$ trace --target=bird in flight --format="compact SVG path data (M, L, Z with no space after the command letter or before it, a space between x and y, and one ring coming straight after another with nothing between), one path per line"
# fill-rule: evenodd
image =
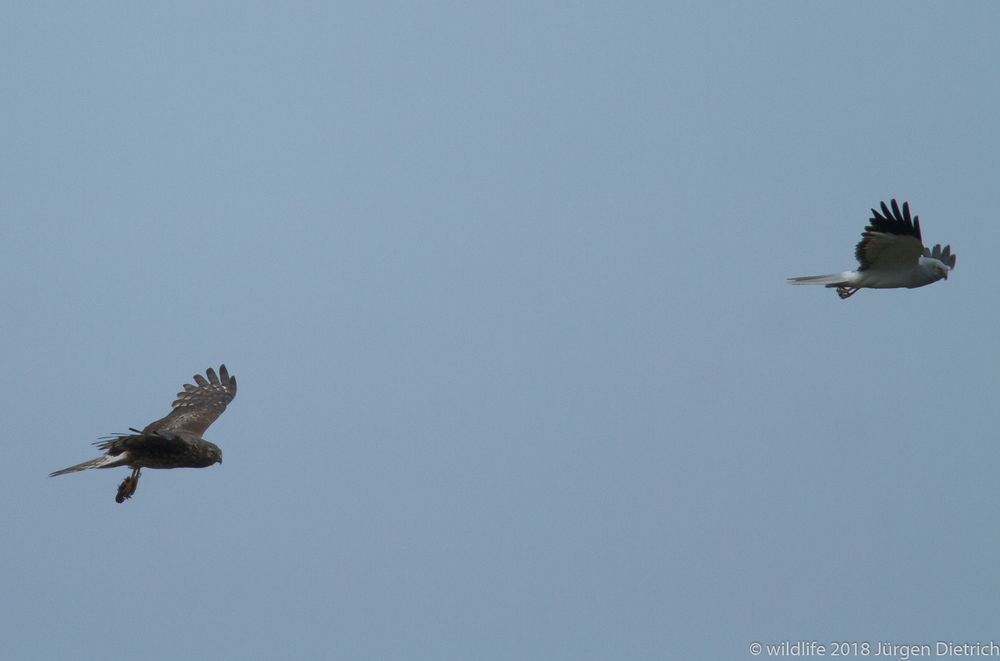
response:
M132 434L121 434L107 437L95 443L106 454L101 457L51 473L49 477L95 468L131 467L133 472L119 486L115 502L122 503L136 492L141 468L199 468L222 462L222 451L216 445L201 438L205 431L223 412L236 395L237 385L235 377L230 376L225 365L220 365L218 376L213 368L207 370L205 377L197 373L193 378L197 385L185 384L177 396L168 415L148 425L141 431L131 428Z
M923 246L918 216L911 217L908 202L903 202L902 212L894 198L890 207L881 201L881 213L872 208L872 216L854 252L859 264L859 269L835 274L789 278L789 283L799 285L812 284L835 288L841 299L846 299L862 288L916 288L947 278L950 271L955 267L956 259L948 244L942 249L939 243L930 249Z

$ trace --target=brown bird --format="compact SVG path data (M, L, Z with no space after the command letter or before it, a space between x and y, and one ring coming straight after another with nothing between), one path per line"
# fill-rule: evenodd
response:
M164 469L184 467L199 468L222 462L222 451L216 445L200 437L223 412L236 395L237 385L235 377L230 376L225 365L220 365L218 376L211 367L206 372L207 379L197 373L193 378L197 385L185 384L172 405L172 411L164 417L146 426L142 431L130 428L134 434L110 436L95 443L106 454L101 457L51 473L55 476L93 468L132 467L132 472L119 487L115 502L122 503L136 492L141 468L160 468Z

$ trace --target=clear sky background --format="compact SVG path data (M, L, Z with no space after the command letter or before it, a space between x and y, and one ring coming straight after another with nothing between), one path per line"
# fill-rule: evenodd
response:
M0 251L4 478L0 482L0 638L5 659L740 659L754 640L978 641L1000 638L1000 472L996 290L1000 3L798 2L710 3L8 3L0 11ZM124 468L48 479L49 472L98 455L91 441L159 418L190 375L224 362L238 378L240 395L205 436L225 451L225 464L201 470L147 471L133 501L114 504ZM951 243L959 258L951 279L919 290L863 291L843 302L831 290L788 286L785 277L848 270L870 207L892 197L909 200L928 243Z

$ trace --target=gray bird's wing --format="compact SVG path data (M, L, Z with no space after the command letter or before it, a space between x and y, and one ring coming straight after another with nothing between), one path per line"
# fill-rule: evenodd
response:
M891 202L891 212L885 201L881 203L882 214L872 208L873 215L863 233L863 239L856 245L855 255L860 265L858 270L895 271L909 270L915 267L924 250L922 243L919 218L915 216L911 218L908 203L903 202L902 213L894 198Z
M925 257L939 260L951 269L954 269L956 264L956 255L952 254L951 251L950 245L946 245L942 251L941 244L936 244L933 249L924 248L923 255Z
M197 385L185 384L183 390L177 394L177 398L172 404L173 410L166 416L146 426L142 433L147 434L158 432L188 432L201 437L207 429L224 411L229 402L233 400L237 391L236 378L230 376L224 364L220 366L218 376L212 367L207 370L206 377L196 374L193 378Z

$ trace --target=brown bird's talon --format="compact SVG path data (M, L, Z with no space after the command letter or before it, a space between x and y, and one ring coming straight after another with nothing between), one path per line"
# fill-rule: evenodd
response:
M132 474L124 479L122 483L119 485L116 497L116 502L120 504L133 496L137 488L140 472L139 468L133 470Z
M132 495L127 493L130 481L130 478L125 478L118 488L117 494L115 499L118 504L122 503Z

